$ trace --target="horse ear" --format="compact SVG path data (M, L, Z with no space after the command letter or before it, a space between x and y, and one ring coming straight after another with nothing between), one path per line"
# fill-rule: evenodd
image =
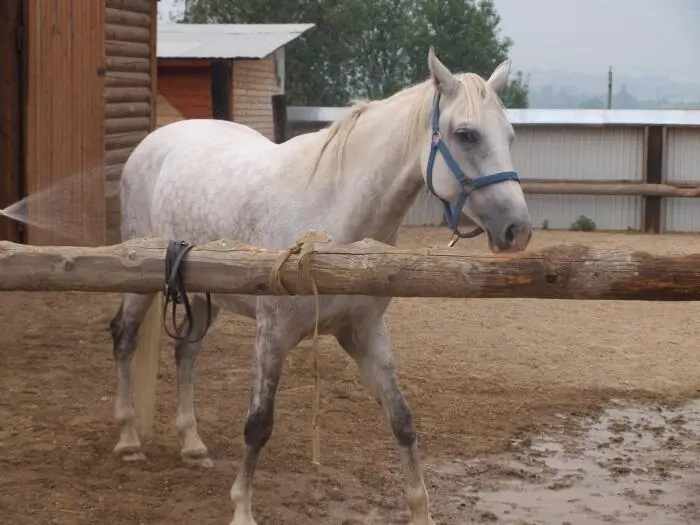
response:
M457 81L454 77L451 72L436 56L433 47L430 45L428 59L428 63L432 79L437 89L443 94L448 95L454 92L457 87Z
M511 63L510 59L506 59L494 70L487 82L492 89L497 93L500 94L507 85L509 73L510 73Z

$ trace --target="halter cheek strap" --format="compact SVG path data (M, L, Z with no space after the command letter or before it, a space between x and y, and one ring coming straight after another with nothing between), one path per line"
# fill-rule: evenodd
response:
M444 207L444 213L448 226L452 229L454 236L449 246L454 246L459 238L473 238L485 232L480 226L468 233L460 233L458 226L459 216L471 192L484 187L509 180L520 181L517 172L513 171L499 172L474 179L467 177L454 159L442 138L439 127L439 119L440 115L439 104L441 95L437 91L434 101L432 120L432 131L431 148L428 160L426 181L429 191L441 201ZM433 168L438 152L442 156L449 169L460 184L460 193L456 202L452 205L436 193L433 184Z

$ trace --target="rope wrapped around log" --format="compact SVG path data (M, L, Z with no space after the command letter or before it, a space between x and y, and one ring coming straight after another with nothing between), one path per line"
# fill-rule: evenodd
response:
M291 247L280 254L270 275L269 286L274 295L292 295L290 291L285 288L281 276L281 270L291 255L300 255L297 265L299 286L314 296L315 308L315 320L312 347L313 393L311 432L312 438L312 463L320 466L320 435L318 422L320 403L320 376L318 364L318 345L320 314L320 301L317 286L311 274L311 256L315 250L315 243L327 243L331 241L331 237L326 234L313 231L307 231L299 237Z

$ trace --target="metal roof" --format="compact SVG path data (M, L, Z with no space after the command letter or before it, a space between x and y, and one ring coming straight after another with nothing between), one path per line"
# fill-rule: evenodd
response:
M215 58L234 59L239 58L262 59L297 38L306 31L312 28L315 24L205 24L159 23L157 30L157 58Z
M506 111L510 122L514 125L551 125L604 126L633 126L654 125L671 127L700 126L700 110L634 110L616 109L606 110L584 109L510 109ZM329 123L341 118L348 108L344 107L311 107L289 106L287 110L287 122Z

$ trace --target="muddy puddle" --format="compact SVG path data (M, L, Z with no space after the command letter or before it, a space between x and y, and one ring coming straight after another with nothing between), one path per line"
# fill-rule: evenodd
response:
M598 524L675 525L700 524L700 400L676 410L615 404L595 420L586 421L580 436L552 435L514 444L515 453L467 462L433 465L430 471L439 478L435 491L443 487L452 494L439 494L432 499L438 506L436 523L493 523L517 525L589 525Z

